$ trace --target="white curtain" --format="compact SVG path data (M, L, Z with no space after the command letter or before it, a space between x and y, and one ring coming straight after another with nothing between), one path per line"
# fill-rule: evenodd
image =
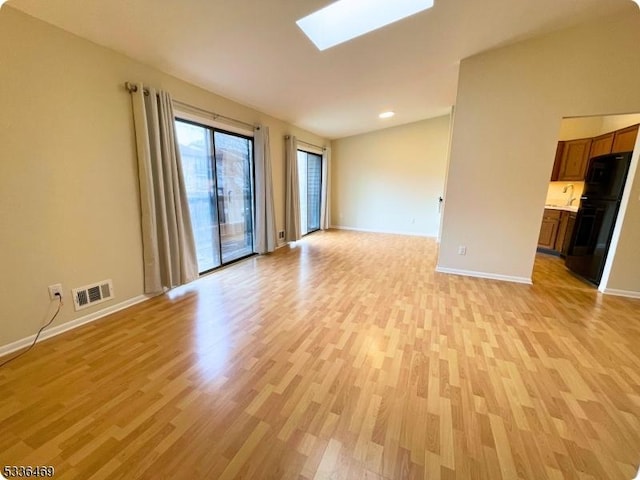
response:
M297 161L297 140L295 136L287 136L285 139L286 189L285 208L285 221L286 241L296 241L302 239L301 230L300 199L298 170Z
M323 152L322 167L322 180L321 203L320 229L325 230L331 228L331 220L330 216L331 208L330 202L331 188L330 182L331 168L331 151L330 147L326 147Z
M198 277L197 258L178 146L176 140L172 102L169 94L149 88L145 96L143 84L138 84L136 92L132 92L133 112L136 138L140 192L144 271L144 293L154 294L163 292L165 288L170 288L190 282Z
M271 164L269 135L269 131L268 127L258 126L254 130L254 154L256 210L254 230L254 249L256 253L262 254L272 252L276 249L277 243L277 238L275 222Z

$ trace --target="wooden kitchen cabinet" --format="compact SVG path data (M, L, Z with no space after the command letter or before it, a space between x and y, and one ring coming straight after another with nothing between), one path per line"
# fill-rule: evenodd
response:
M570 245L574 229L577 216L577 212L563 212L566 219L566 227L563 240L559 250L561 256L566 256L568 252Z
M617 153L633 151L638 133L638 129L639 125L634 125L614 132L614 139L611 153Z
M559 141L557 145L556 153L555 157L554 164L551 176L550 181L558 181L562 162L562 157L564 149L565 141Z
M596 137L593 137L589 155L589 158L591 158L602 155L610 154L612 151L614 140L614 135L615 131L607 134Z
M584 181L585 174L587 169L592 140L591 138L566 141L564 143L561 164L558 181Z
M568 226L569 222L569 218L570 212L566 211L561 211L559 221L556 239L555 241L554 250L558 252L562 253L564 249Z
M544 250L548 250L562 255L566 255L575 223L576 213L570 211L550 209L545 209L538 242L538 248Z
M538 247L545 249L554 250L555 248L560 221L561 211L549 209L545 209L538 242Z

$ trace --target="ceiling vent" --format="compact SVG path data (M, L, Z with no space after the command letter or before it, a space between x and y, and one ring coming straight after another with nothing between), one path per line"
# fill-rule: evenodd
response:
M73 289L72 289L75 311L81 310L90 306L98 304L111 299L114 297L114 293L112 280L108 279L97 283Z

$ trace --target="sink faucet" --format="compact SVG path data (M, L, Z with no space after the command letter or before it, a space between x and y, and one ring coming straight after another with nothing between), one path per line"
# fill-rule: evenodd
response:
M568 198L566 204L567 206L571 206L572 202L577 199L573 197L574 189L574 184L569 184L564 187L562 193L566 193L569 192Z

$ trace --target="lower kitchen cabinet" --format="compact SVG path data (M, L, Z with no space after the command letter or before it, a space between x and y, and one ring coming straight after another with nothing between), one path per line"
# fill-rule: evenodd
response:
M577 215L576 212L563 212L563 217L566 218L566 228L563 236L563 240L558 250L562 256L566 256L570 245L571 239L573 233Z
M543 250L557 253L562 255L566 255L569 245L575 222L576 215L574 212L552 209L545 209L538 241L538 248Z
M545 209L538 242L538 247L540 248L553 250L555 247L560 221L560 217L561 211L559 210Z

